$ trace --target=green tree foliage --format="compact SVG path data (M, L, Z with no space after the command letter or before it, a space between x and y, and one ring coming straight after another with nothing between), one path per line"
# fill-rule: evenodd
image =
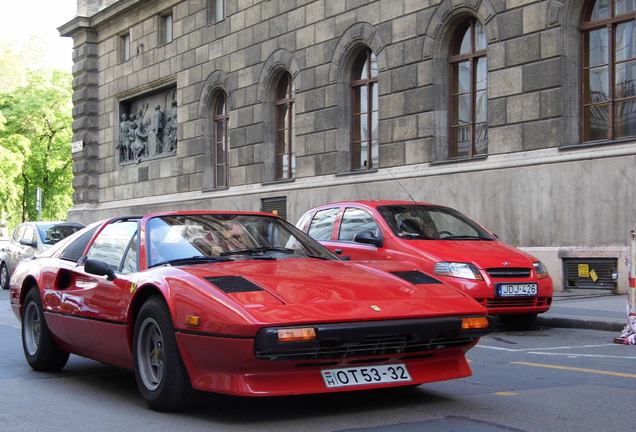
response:
M17 86L11 91L0 90L0 200L1 212L8 216L10 227L25 220L33 220L37 219L36 202L36 190L39 186L43 191L42 220L65 219L68 210L72 204L72 161L70 149L72 134L71 125L72 95L70 74L62 71L26 71L25 84Z

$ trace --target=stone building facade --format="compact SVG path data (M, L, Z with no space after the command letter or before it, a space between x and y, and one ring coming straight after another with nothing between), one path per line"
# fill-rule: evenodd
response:
M339 199L415 199L453 206L477 220L511 244L522 247L546 262L560 290L582 276L579 264L606 266L606 274L618 273L618 280L586 281L579 286L624 290L627 285L627 246L630 229L636 226L636 141L636 118L631 116L631 58L636 56L633 1L611 0L78 0L78 16L60 28L60 34L74 39L74 141L83 141L83 150L74 153L74 206L69 217L86 222L109 216L172 209L224 209L257 210L278 206L293 223L310 207ZM163 95L158 108L168 117L168 102L174 100L175 151L147 152L139 158L125 158L120 151L121 117L134 106L152 106L159 91ZM136 120L151 135L156 125L150 115L143 114L146 122ZM625 36L609 42L604 31Z

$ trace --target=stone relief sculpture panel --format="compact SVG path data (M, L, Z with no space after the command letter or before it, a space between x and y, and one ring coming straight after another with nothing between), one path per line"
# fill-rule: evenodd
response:
M131 163L140 163L144 160L174 154L177 147L177 106L175 98L176 88L171 88L138 97L120 103L120 116L118 141L116 146L120 163L124 164Z

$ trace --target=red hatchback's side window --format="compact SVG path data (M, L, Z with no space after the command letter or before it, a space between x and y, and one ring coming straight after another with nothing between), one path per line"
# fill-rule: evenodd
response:
M308 235L316 240L331 240L331 236L334 224L339 211L339 207L317 211L309 226Z
M344 213L341 223L338 239L342 241L354 241L355 235L365 231L371 231L376 237L379 236L379 228L371 214L364 210L356 208L347 208Z

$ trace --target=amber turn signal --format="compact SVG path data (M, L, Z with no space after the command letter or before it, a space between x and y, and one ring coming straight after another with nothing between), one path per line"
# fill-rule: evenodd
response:
M199 316L191 315L187 315L185 319L185 321L186 325L193 326L199 326L200 324L200 318Z
M299 342L312 340L316 340L316 333L314 328L291 328L289 329L283 329L277 330L278 342Z
M484 329L489 327L489 322L487 317L471 317L467 318L462 318L462 330L475 329Z

